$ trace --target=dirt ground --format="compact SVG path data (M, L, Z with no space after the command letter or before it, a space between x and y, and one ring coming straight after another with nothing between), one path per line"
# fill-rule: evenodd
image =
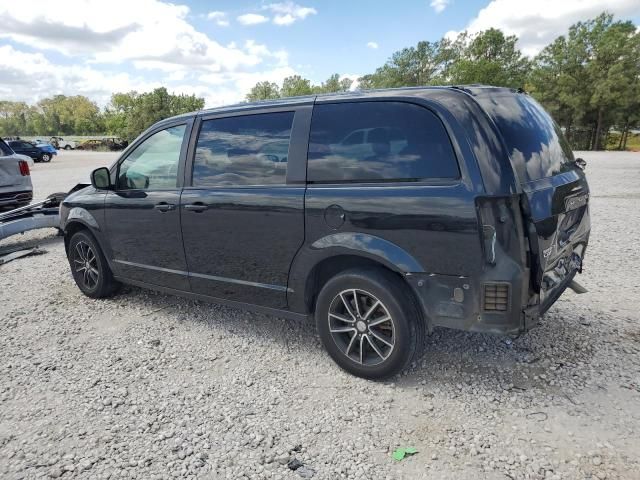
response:
M516 339L438 329L427 340L425 356L406 373L389 382L375 383L352 377L335 366L323 350L312 325L128 288L111 300L92 300L81 295L71 278L61 239L52 230L6 239L2 245L38 242L48 253L13 261L0 267L0 478L165 478L468 479L640 479L640 195L640 153L579 153L586 161L591 193L592 235L580 281L590 292L584 295L565 292L536 329ZM49 164L36 164L32 175L37 198L68 189L97 166L111 164L116 154L64 152ZM390 457L395 447L415 447L417 453L399 462ZM304 465L294 471L287 464L295 459Z

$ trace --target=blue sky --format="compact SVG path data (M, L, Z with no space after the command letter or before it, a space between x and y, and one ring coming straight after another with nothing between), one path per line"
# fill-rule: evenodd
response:
M400 2L330 0L322 2L304 2L305 6L313 8L318 12L284 28L277 28L270 22L239 28L218 27L215 23L198 17L211 11L211 2L198 1L191 3L194 24L225 42L253 39L276 49L287 49L293 66L302 71L310 78L318 82L337 72L366 73L381 65L393 52L422 40L437 40L450 30L464 30L468 21L488 2L484 0L470 0L454 2L438 14L423 0L404 0ZM231 18L247 12L262 12L260 2L245 2L221 1L215 3L216 10L228 12ZM378 46L377 50L367 47L368 42L375 42Z
M41 98L61 93L86 95L104 106L113 92L135 90L144 92L162 85L177 93L194 93L205 98L208 107L240 101L257 81L266 80L280 83L288 75L299 74L318 84L334 73L353 79L373 71L398 50L424 40L434 40L465 30L473 33L494 27L519 37L519 46L526 55L533 55L576 21L592 18L605 8L600 0L539 0L532 2L517 0L438 0L366 1L362 0L288 1L175 0L171 3L160 0L20 0L0 0L0 99L19 100L35 103ZM606 8L618 18L640 23L640 0L608 0Z

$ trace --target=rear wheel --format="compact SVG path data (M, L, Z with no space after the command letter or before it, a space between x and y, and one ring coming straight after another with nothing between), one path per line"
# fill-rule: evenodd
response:
M93 236L87 231L84 230L74 233L69 242L68 258L74 280L81 291L86 295L92 298L100 298L112 296L118 289L120 284L113 279L113 275L101 250Z
M51 155L48 153L43 153L40 158L41 161L47 163L51 161Z
M71 145L68 144L64 146L64 150L70 150L72 149Z
M328 281L318 296L315 315L318 332L326 349L335 362L343 369L355 375L370 379L382 379L398 373L405 369L412 360L416 359L421 351L424 339L424 322L415 305L414 299L407 293L400 281L391 274L379 269L358 269L343 272Z

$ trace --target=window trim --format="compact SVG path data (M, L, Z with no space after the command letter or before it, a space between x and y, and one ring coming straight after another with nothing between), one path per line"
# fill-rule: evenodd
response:
M358 98L332 99L325 101L316 101L314 107L322 105L334 105L348 103L403 103L413 105L427 110L440 122L449 140L458 171L458 176L450 178L427 177L423 178L393 179L350 180L344 181L315 181L307 180L307 186L332 186L336 187L345 186L350 187L365 186L400 186L404 185L421 186L453 186L465 183L466 166L461 155L456 139L451 128L439 112L430 106L427 100L410 97L374 97L372 98ZM311 138L311 127L310 125L308 139L310 145ZM307 170L308 168L308 149L307 151Z
M306 184L306 173L307 151L309 132L313 103L307 100L303 103L265 107L261 107L253 109L222 112L213 112L201 114L195 119L190 140L184 176L183 188L189 190L237 189L274 188L295 187ZM203 121L215 120L241 116L248 116L284 112L294 112L290 137L285 182L280 184L223 185L193 186L193 169L198 138Z
M113 192L120 192L175 191L183 188L184 167L188 144L189 137L192 133L192 129L194 121L193 116L188 118L177 119L172 122L161 123L155 124L142 134L127 148L110 169L111 179L114 186ZM178 169L176 179L176 186L172 188L154 189L119 189L117 183L121 164L143 143L152 136L161 131L185 125L185 130L181 146L178 164Z

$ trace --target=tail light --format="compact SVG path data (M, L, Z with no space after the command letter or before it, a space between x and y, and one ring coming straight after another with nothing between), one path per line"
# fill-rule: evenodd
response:
M19 169L22 176L28 176L30 175L30 171L29 166L27 162L23 160L19 160Z

